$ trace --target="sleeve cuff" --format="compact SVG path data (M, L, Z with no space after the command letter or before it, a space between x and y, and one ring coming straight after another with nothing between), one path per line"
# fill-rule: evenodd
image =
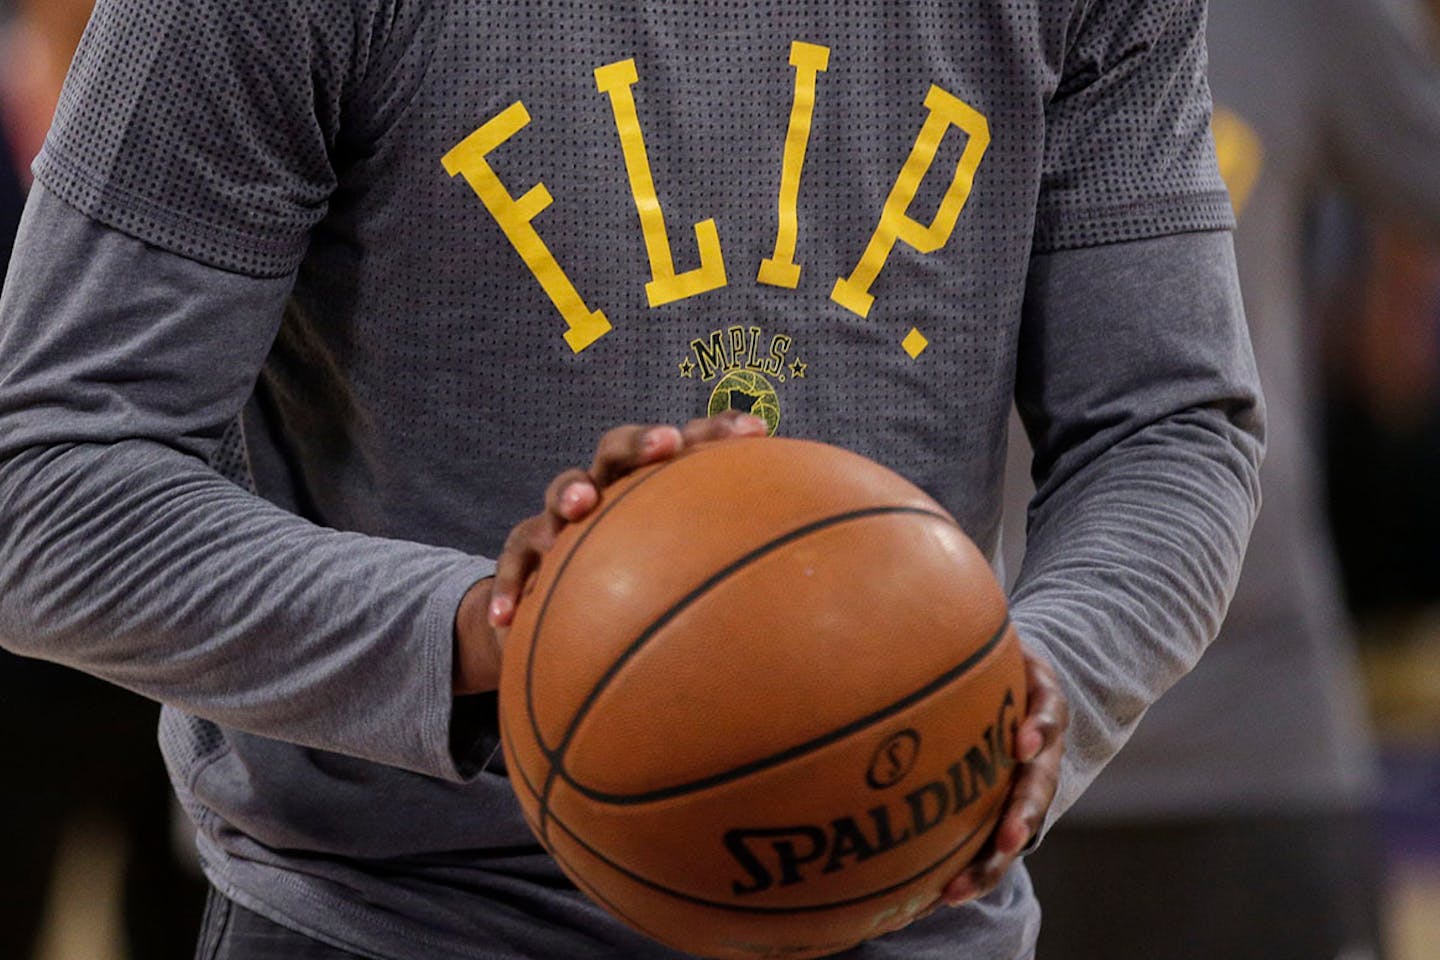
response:
M478 776L498 745L493 707L486 707L484 700L494 701L493 695L458 699L453 694L454 626L459 605L468 590L477 582L494 575L495 561L478 557L459 567L443 580L432 596L426 616L425 643L429 689L423 725L423 747L428 768L443 779L455 782L467 782Z

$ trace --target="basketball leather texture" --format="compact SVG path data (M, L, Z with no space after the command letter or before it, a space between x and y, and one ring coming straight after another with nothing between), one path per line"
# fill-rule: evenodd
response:
M911 483L860 455L815 442L760 438L710 443L607 487L590 517L565 529L526 590L504 652L500 700L503 745L512 783L531 828L576 884L626 923L668 945L706 957L819 957L883 933L924 912L989 837L1012 780L1015 729L1025 712L1024 661L999 587L985 559L944 510Z

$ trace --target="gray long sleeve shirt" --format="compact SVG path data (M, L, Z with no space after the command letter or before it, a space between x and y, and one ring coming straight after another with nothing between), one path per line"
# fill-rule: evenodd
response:
M180 797L198 823L207 874L232 897L296 929L375 957L667 956L568 888L524 828L498 762L481 771L494 731L453 706L449 691L454 609L556 471L588 456L596 435L619 421L673 421L738 405L762 413L778 432L838 442L897 468L945 504L985 551L995 548L1007 410L1014 395L1036 443L1041 492L1013 619L1023 638L1060 667L1076 714L1056 815L1119 747L1143 709L1195 661L1219 624L1258 499L1259 400L1209 133L1201 2L921 3L644 5L293 0L250 8L206 0L101 0L68 82L0 308L0 641L15 650L72 664L165 702L161 739ZM859 948L854 956L1023 958L1033 949L1037 911L1022 868L988 899Z

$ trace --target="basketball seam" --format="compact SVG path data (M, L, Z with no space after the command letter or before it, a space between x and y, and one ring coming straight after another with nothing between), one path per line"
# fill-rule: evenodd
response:
M616 806L636 805L670 799L701 791L755 774L825 747L883 721L939 691L974 668L996 650L1010 625L1008 614L990 639L963 661L931 680L927 684L891 703L824 734L778 752L724 771L681 784L635 794L612 794L590 788L574 779L562 766L557 774L580 794L592 800Z
M636 929L657 940L661 939L655 932L619 907L596 889L592 883L583 879L578 871L571 865L567 876L579 888L584 890L589 896ZM535 799L539 801L539 793L522 765L516 764L515 769L524 785ZM555 850L547 844L540 848L563 867L567 866L567 861ZM509 731L509 725L502 715L500 728L502 740L514 741ZM574 835L567 825L561 823L562 827L567 834ZM530 824L533 833L534 825Z
M594 532L609 512L628 496L647 482L683 458L675 458L663 463L638 480L604 505L566 555L548 589L537 616L531 642L527 650L525 687L526 691L526 710L534 736L542 751L550 753L533 706L533 678L536 650L539 644L544 621L552 599L571 562L585 542Z
M850 521L879 515L907 513L931 517L953 527L955 521L946 514L923 508L894 506L872 507L829 516L801 526L752 549L707 578L680 598L646 627L607 668L591 688L572 716L565 733L555 748L549 749L536 729L536 741L551 763L540 799L540 820L542 836L546 834L549 812L549 798L557 774L569 778L563 770L564 755L581 723L600 694L623 668L656 633L706 593L740 570L769 553L818 531ZM532 681L535 648L538 642L541 625L537 619L535 638L531 645L526 681L527 706L534 722ZM566 559L573 557L581 545L578 541ZM547 604L555 589L554 582L547 597ZM557 584L564 569L563 564L556 577Z

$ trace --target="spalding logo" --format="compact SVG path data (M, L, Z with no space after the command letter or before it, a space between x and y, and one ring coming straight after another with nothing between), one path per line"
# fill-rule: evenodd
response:
M895 734L880 745L872 759L866 774L866 784L875 789L885 789L899 782L912 770L918 756L920 741L919 733L911 729L905 729Z
M1002 780L1004 773L1015 765L1014 748L1016 697L1007 689L993 722L945 768L942 775L873 807L833 817L824 823L732 828L723 833L723 844L745 877L731 882L734 895L751 896L769 889L802 883L817 874L831 873L884 854L910 842L964 811ZM882 744L867 774L867 782L893 776L896 783L915 764L920 738L912 731L901 731Z

